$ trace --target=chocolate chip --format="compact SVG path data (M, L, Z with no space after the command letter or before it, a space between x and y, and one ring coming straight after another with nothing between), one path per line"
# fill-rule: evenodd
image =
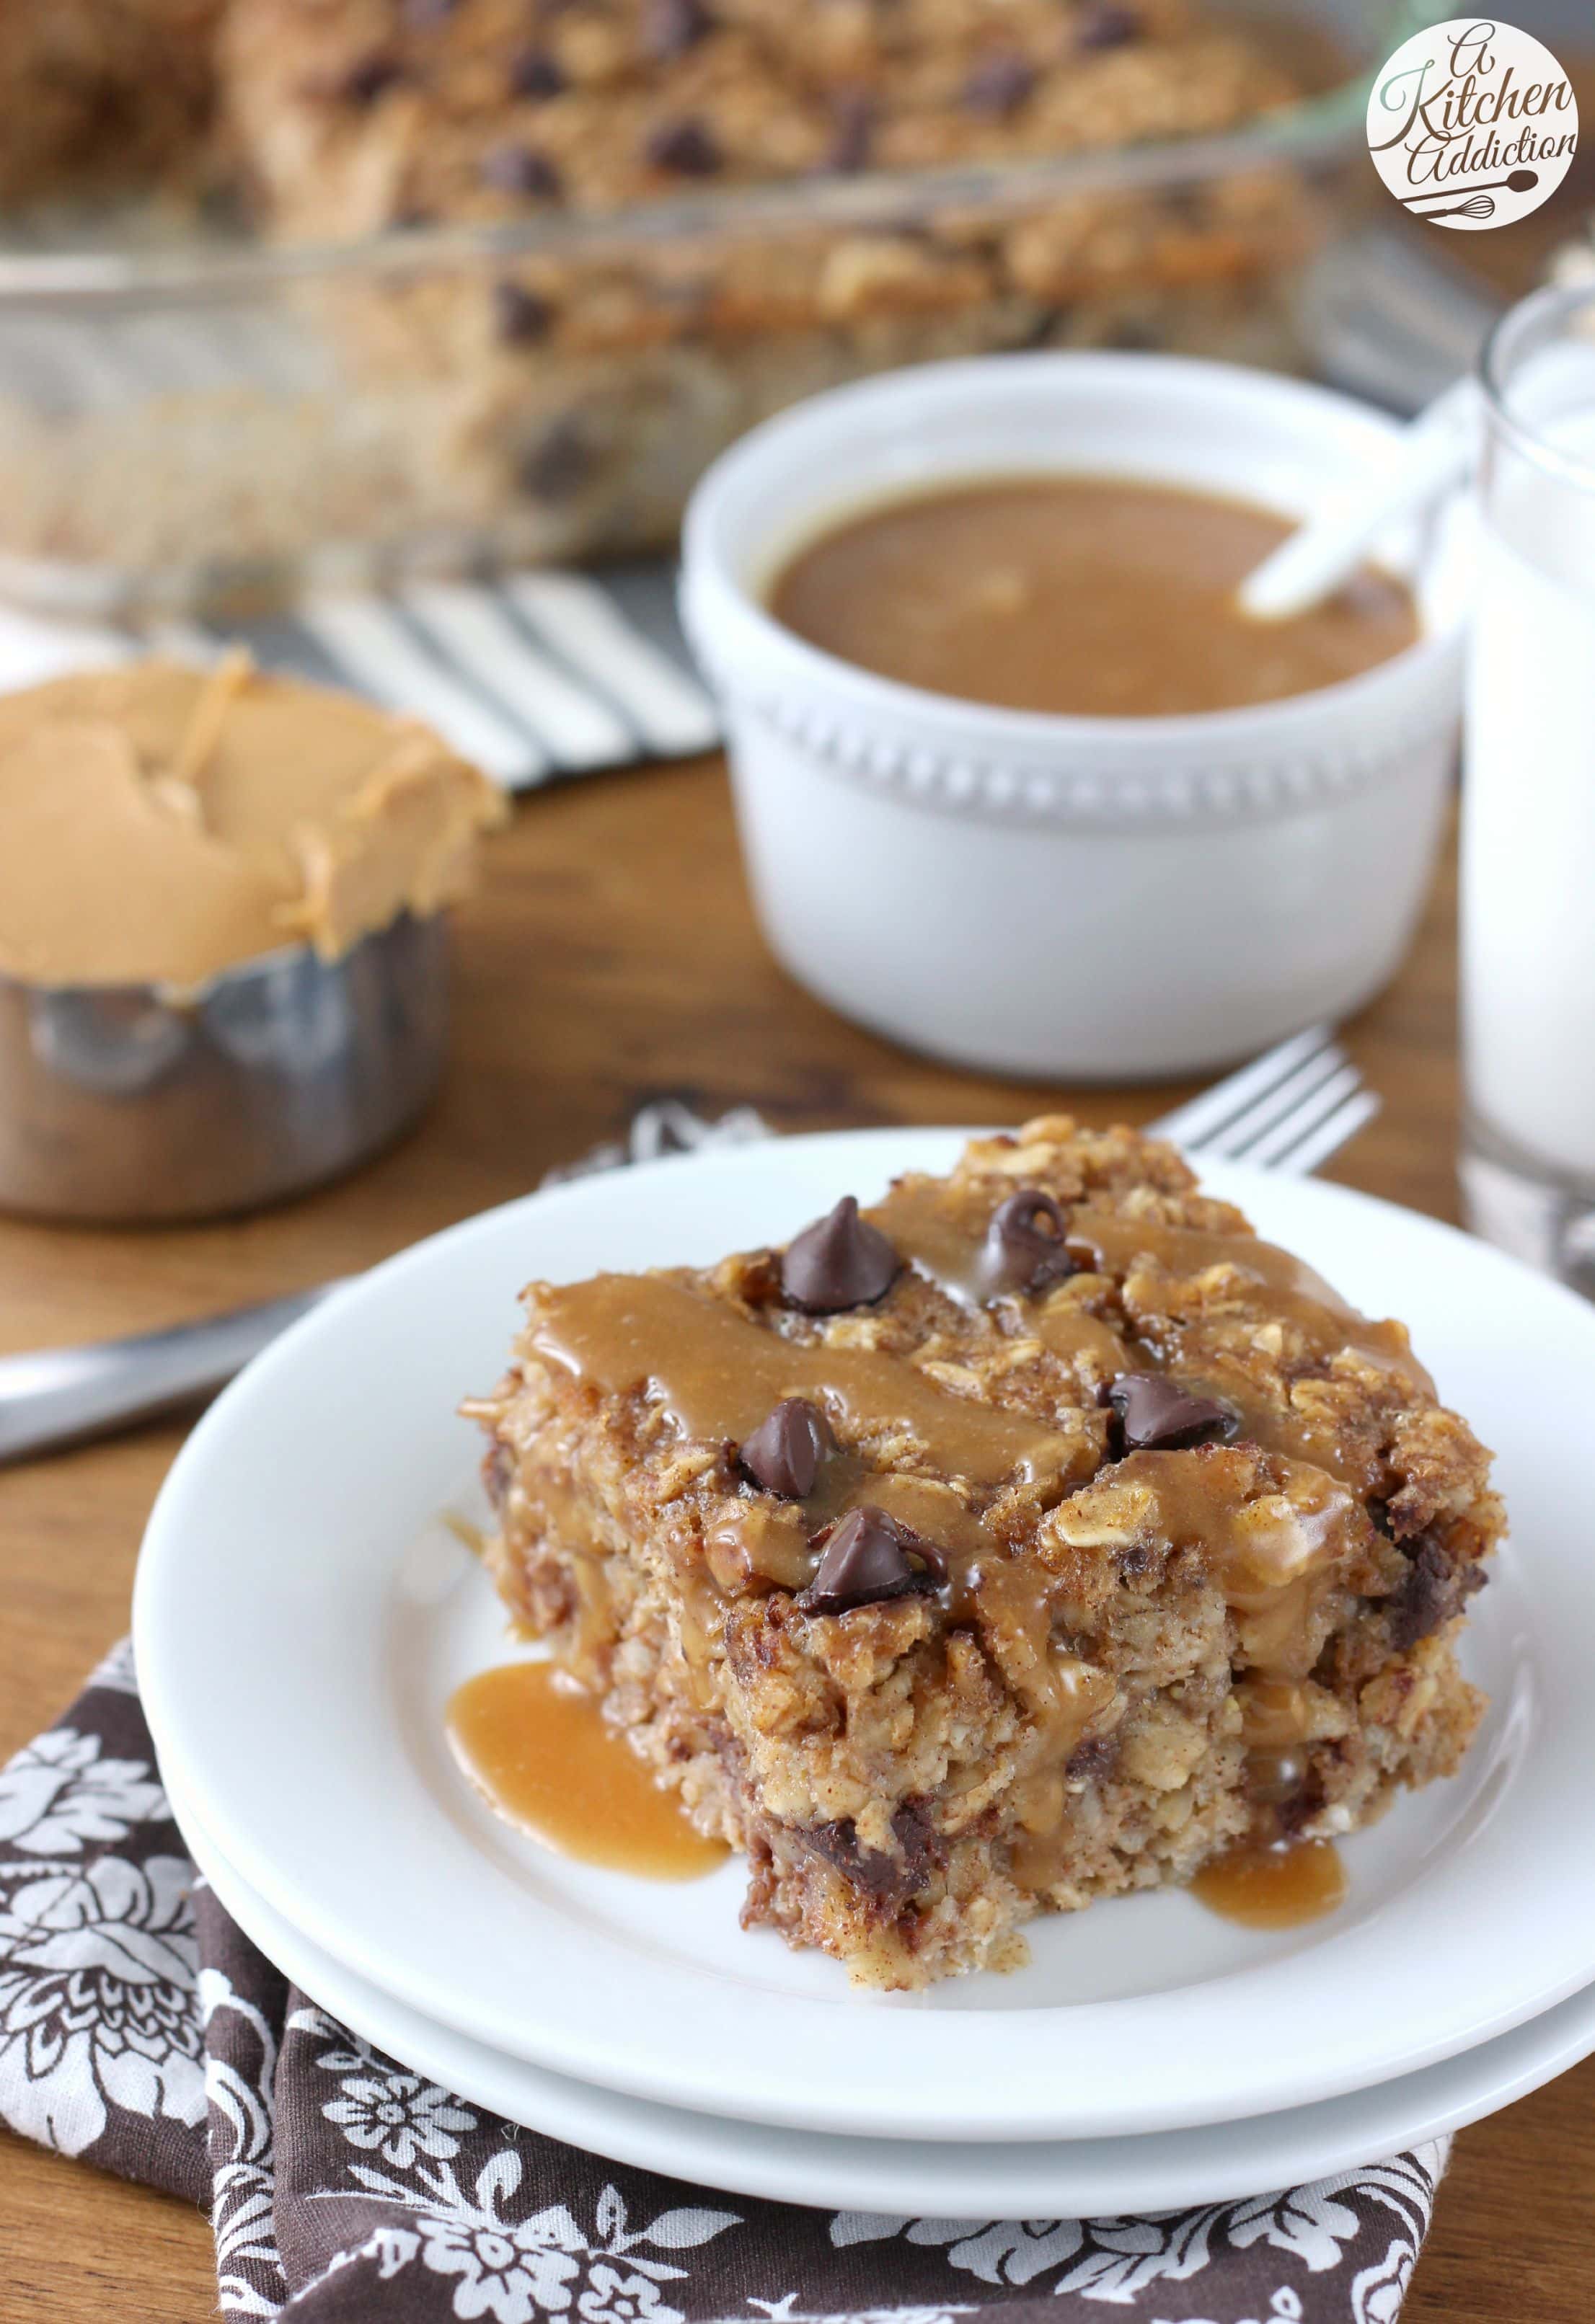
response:
M1015 51L1001 51L990 55L974 68L964 86L961 101L969 111L998 118L1007 117L1032 95L1037 75L1026 58Z
M1040 1189L1025 1187L1007 1197L993 1214L983 1245L979 1272L988 1296L1003 1293L1036 1292L1077 1272L1064 1245L1067 1221L1056 1200Z
M1461 1611L1469 1597L1485 1585L1488 1575L1478 1562L1456 1558L1431 1535L1420 1538L1402 1583L1387 1602L1392 1646L1404 1654Z
M527 144L512 143L496 145L483 155L479 167L483 181L498 191L541 198L556 198L562 189L560 174L552 161L539 150Z
M685 53L713 29L714 18L701 0L645 0L640 27L642 45L646 54L657 62L671 61Z
M659 170L687 176L707 176L716 174L723 165L720 149L704 123L690 116L655 128L646 139L645 156L651 165Z
M934 1589L947 1575L946 1559L941 1551L880 1508L866 1506L851 1510L830 1532L811 1584L795 1601L802 1611L812 1614L837 1614L865 1605Z
M1125 1451L1190 1449L1203 1444L1233 1440L1240 1431L1236 1416L1215 1400L1195 1395L1160 1373L1121 1374L1110 1386L1106 1397L1117 1417Z
M566 418L556 422L520 456L516 473L520 488L529 498L555 504L573 498L590 481L598 465L598 452L577 420Z
M459 0L404 0L403 14L405 23L410 29L421 31L430 29L444 22L455 13Z
M505 279L495 283L492 295L497 337L505 344L530 345L545 337L552 323L552 309L546 300L517 282Z
M1141 30L1140 20L1133 10L1115 4L1115 0L1097 0L1097 4L1087 7L1080 17L1076 32L1077 44L1083 51L1102 51L1124 45L1136 39Z
M1070 1777L1080 1780L1096 1780L1106 1775L1117 1757L1118 1739L1116 1734L1089 1738L1077 1747L1066 1764L1065 1773Z
M787 1301L812 1314L832 1313L877 1301L885 1295L901 1268L900 1258L884 1232L861 1218L855 1196L844 1196L828 1216L807 1228L793 1240L781 1262L781 1287Z
M738 1448L737 1458L742 1468L756 1484L784 1498L802 1500L812 1490L822 1461L836 1444L824 1414L808 1400L791 1397L780 1402Z
M544 100L561 94L568 86L567 78L556 58L546 49L532 47L524 50L512 60L509 70L509 84L513 95L525 99Z
M363 107L370 106L389 88L406 78L404 67L394 57L379 52L372 52L354 62L340 78L337 93L348 103Z
M834 131L825 166L837 173L854 173L868 166L876 122L876 107L870 97L863 91L844 91L835 98L832 108Z
M895 1910L925 1888L933 1865L941 1863L941 1854L928 1812L916 1802L905 1802L893 1813L892 1828L902 1852L900 1856L860 1847L854 1821L850 1819L809 1827L801 1835L804 1841L874 1900Z

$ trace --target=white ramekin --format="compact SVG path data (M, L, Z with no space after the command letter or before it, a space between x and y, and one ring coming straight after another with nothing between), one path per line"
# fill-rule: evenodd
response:
M821 395L757 429L709 469L686 518L682 604L690 638L725 708L739 823L756 902L774 954L819 998L877 1031L960 1064L1014 1074L1113 1081L1198 1070L1232 1060L1317 1019L1342 1017L1383 986L1406 948L1432 870L1459 719L1465 576L1454 525L1439 524L1379 546L1416 584L1424 633L1410 650L1359 678L1275 705L1184 717L1107 720L984 708L888 681L806 644L771 618L761 595L790 552L835 520L884 498L949 480L1062 469L1132 475L1242 495L1294 515L1319 509L1395 457L1396 423L1326 390L1238 367L1159 355L1060 352L928 365Z

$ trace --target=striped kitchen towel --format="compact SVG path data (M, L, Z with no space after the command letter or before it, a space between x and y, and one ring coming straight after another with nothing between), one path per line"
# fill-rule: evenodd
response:
M713 747L719 735L717 711L694 671L675 616L672 563L660 558L589 572L547 569L506 575L495 581L417 580L385 595L324 595L304 599L292 616L223 629L171 621L133 633L107 626L64 623L0 607L0 691L39 682L74 669L116 663L150 648L186 660L209 661L235 641L248 645L261 666L349 687L385 708L420 715L508 789L524 791L556 777L693 754Z

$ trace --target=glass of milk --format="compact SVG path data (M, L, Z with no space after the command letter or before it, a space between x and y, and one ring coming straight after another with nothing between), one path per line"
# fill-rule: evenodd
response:
M1461 1177L1474 1229L1595 1296L1595 285L1532 296L1497 326L1481 360L1488 426L1480 480L1479 567L1470 666L1463 814L1461 952L1466 1120Z

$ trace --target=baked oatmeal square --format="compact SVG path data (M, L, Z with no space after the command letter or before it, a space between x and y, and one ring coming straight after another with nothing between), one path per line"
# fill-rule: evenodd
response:
M1129 1890L1183 1883L1232 1851L1333 1839L1377 1815L1396 1792L1453 1770L1483 1709L1455 1663L1456 1633L1504 1521L1483 1448L1437 1397L1400 1323L1368 1322L1300 1261L1262 1240L1164 1144L1044 1116L1015 1133L974 1140L947 1177L904 1176L869 1210L849 1198L789 1244L689 1268L533 1287L505 1379L467 1407L490 1437L485 1470L498 1520L487 1554L500 1591L702 1829L747 1855L746 1920L836 1956L860 1984L899 1988L1025 1959L1025 1923Z

